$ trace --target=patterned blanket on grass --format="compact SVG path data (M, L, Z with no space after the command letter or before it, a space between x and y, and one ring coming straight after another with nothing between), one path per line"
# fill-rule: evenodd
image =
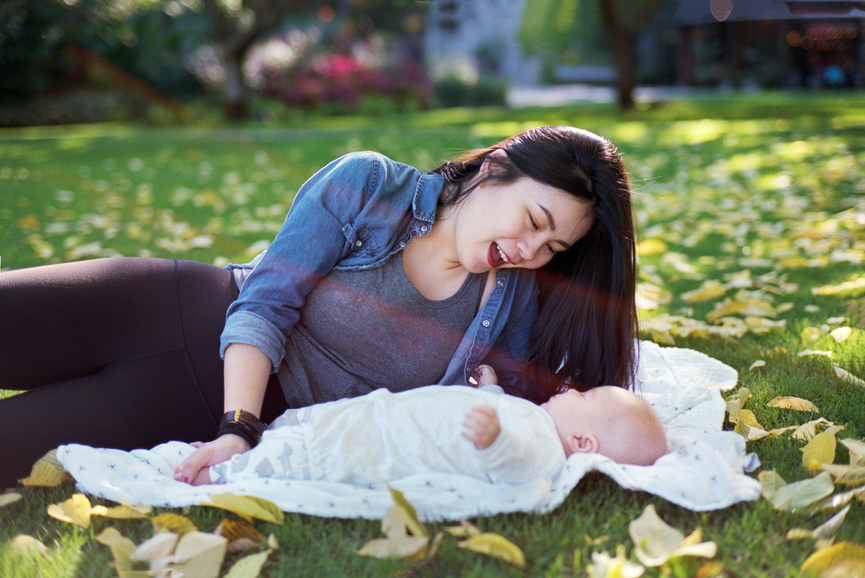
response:
M754 454L746 454L744 440L739 434L721 430L726 408L720 392L734 388L739 377L734 369L695 350L662 348L651 342L641 342L637 390L653 407L666 427L670 452L651 466L620 465L598 454L572 454L557 479L541 479L516 486L492 484L464 476L435 474L416 475L390 481L416 508L422 520L454 520L512 512L548 512L559 506L587 472L596 471L606 474L623 488L649 492L685 508L701 511L723 508L738 502L759 498L760 482L746 474L760 465ZM210 494L226 492L260 497L276 503L282 510L325 517L381 519L393 502L386 485L371 487L329 482L259 479L227 484L195 487L172 480L172 469L194 450L188 443L170 442L149 450L123 451L77 445L60 446L56 454L61 463L74 476L80 491L116 501L171 507L190 506L210 501ZM412 452L411 445L424 440L406 440L406 452Z

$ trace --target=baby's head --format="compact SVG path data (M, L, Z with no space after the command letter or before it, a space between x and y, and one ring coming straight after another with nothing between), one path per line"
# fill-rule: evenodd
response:
M630 391L615 386L601 386L582 393L573 388L554 396L541 406L552 416L567 455L580 452L601 454L623 464L650 465L667 452L667 445L663 426L654 411L642 398Z

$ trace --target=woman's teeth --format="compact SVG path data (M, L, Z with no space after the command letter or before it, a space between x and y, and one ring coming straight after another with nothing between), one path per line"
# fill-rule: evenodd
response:
M498 245L496 245L496 248L502 261L505 263L509 263L509 261L506 255Z

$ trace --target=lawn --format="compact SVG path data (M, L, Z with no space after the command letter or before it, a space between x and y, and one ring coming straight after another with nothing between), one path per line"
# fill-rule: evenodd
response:
M427 169L468 148L485 146L530 126L567 123L603 134L618 144L631 175L638 221L643 338L699 350L734 367L753 396L746 406L765 429L797 425L821 417L845 428L837 438L865 439L865 387L837 374L835 367L865 379L865 173L865 103L859 94L768 94L706 98L660 104L622 115L611 105L591 104L549 109L454 109L378 118L311 118L269 126L253 125L231 128L154 128L113 125L36 128L0 131L0 264L5 270L55 262L115 255L185 258L213 263L244 262L265 247L280 225L295 191L310 174L334 157L351 150L372 149ZM731 577L792 577L816 547L814 539L787 540L789 529L818 527L832 514L778 511L766 499L697 514L648 494L622 490L603 475L589 475L559 509L545 515L509 515L473 520L483 530L501 534L525 551L527 570L457 548L453 539L444 541L435 561L410 568L416 576L584 576L593 551L615 553L619 545L635 561L628 525L651 503L667 523L687 534L698 528L719 547L715 559ZM48 517L46 507L71 497L74 488L19 488L24 499L0 508L0 576L112 577L111 551L94 538L109 525L140 544L154 532L148 521L95 519L87 530ZM287 514L284 525L255 524L266 535L272 532L280 545L265 564L262 576L377 576L411 567L406 561L361 559L353 551L381 534L378 521L334 520ZM804 443L786 434L748 442L748 449L759 454L763 471L776 470L788 483L813 477L801 462ZM856 499L833 538L865 545L865 504ZM7 541L20 533L33 535L50 548L34 560L10 550ZM799 412L766 407L776 396L795 396L812 401L820 412ZM214 529L224 515L206 507L181 511L205 531ZM694 575L702 562L689 562L670 569L677 576ZM838 443L835 463L848 464L849 451ZM647 569L645 576L661 576L660 569Z

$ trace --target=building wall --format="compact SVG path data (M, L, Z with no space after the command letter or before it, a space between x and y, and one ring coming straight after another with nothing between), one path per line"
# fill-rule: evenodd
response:
M455 73L461 76L492 74L506 78L515 84L533 84L537 82L539 64L523 56L518 37L526 0L433 0L428 17L425 35L425 55L427 66L434 78L438 78Z

